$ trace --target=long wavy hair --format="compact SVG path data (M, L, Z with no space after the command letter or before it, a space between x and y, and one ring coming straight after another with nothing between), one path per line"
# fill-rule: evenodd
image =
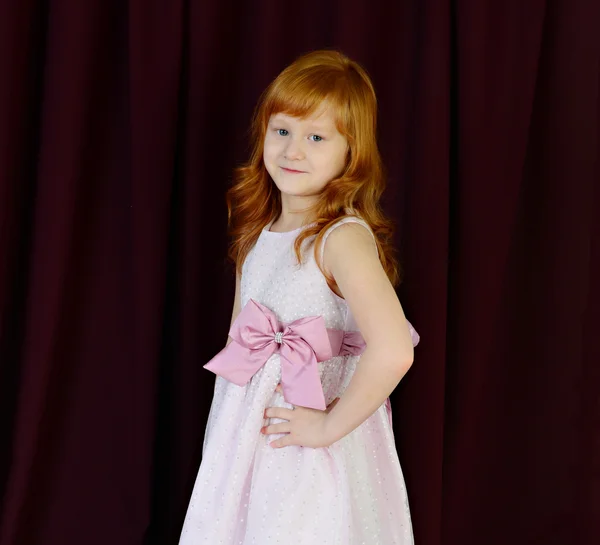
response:
M262 94L254 114L251 130L251 155L249 161L234 171L234 183L227 193L229 231L232 239L229 254L239 272L246 257L258 238L263 228L279 216L281 209L280 192L268 174L263 159L263 146L270 117L278 113L304 118L314 113L325 100L332 110L338 131L347 139L349 148L345 170L336 178L329 181L308 213L313 223L301 231L295 240L294 249L298 262L302 263L302 243L313 236L316 262L332 290L335 285L334 279L324 268L319 256L324 233L331 225L350 212L363 218L369 225L374 233L381 263L392 285L396 286L400 279L391 239L393 230L392 223L384 216L379 202L385 186L384 171L376 140L377 104L374 88L369 76L361 66L337 51L323 50L309 53L299 58L281 72Z

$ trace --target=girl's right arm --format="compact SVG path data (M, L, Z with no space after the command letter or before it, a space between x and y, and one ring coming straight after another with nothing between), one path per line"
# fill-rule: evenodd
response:
M241 281L240 273L236 273L236 284L234 302L230 325L230 329L239 314L241 310L241 297L240 293L241 289L240 287ZM228 336L226 346L234 339Z

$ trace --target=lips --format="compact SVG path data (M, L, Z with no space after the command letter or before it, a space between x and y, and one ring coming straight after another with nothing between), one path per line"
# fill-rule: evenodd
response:
M279 167L284 171L290 173L305 173L304 171L294 170L296 169L291 169L284 167Z

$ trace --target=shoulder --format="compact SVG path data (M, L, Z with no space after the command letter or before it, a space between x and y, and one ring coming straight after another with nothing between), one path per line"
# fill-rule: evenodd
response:
M379 261L378 256L377 247L374 235L368 224L361 218L357 216L343 216L327 229L323 239L322 248L322 252L323 262L326 268L331 269L332 262L340 261L345 262L359 259L363 259Z
M367 243L371 246L375 246L375 241L374 236L368 224L359 218L349 217L343 217L328 229L327 238L329 246L337 245L354 242L358 243L362 242Z

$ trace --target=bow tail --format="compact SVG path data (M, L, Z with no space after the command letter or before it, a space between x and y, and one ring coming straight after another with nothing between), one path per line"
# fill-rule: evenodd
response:
M305 354L301 354L296 351L289 350L289 348L282 344L281 357L281 382L285 400L294 405L321 410L326 410L326 405L320 378L316 355L307 345Z
M248 383L251 378L264 364L274 352L274 347L270 344L260 349L251 349L238 343L234 340L222 350L207 363L203 367L239 386L243 386Z

